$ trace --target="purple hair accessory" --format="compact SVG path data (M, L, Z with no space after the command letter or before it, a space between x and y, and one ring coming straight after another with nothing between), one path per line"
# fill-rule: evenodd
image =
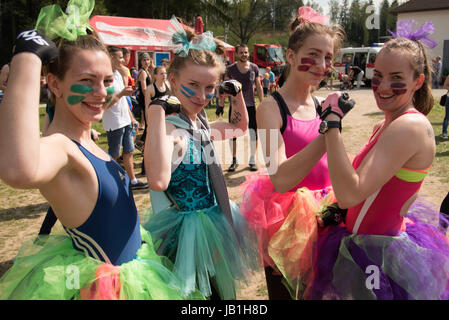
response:
M388 30L394 37L403 37L409 39L413 41L417 41L419 40L425 45L429 48L433 48L437 46L437 42L436 42L427 36L434 33L434 27L431 21L427 21L418 29L414 30L413 26L417 23L415 20L402 20L397 22L396 29L398 30L395 32Z

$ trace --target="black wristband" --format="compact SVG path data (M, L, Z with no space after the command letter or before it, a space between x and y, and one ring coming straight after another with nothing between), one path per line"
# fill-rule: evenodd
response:
M43 65L47 64L58 56L58 50L54 42L40 32L36 30L29 30L21 33L17 37L15 46L14 55L24 52L28 52L36 54L41 60Z

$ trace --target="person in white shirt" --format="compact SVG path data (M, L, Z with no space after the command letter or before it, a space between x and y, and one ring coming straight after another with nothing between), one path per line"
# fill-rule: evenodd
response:
M133 90L131 86L124 86L123 78L118 69L122 66L124 61L122 48L111 46L108 49L111 59L113 69L114 79L113 85L114 89L114 94L109 103L105 108L102 119L104 128L107 134L108 146L108 153L117 161L119 160L121 148L123 145L123 164L125 169L131 180L132 189L148 188L148 183L138 181L135 176L133 161L134 144L133 137L133 126L137 127L138 123L135 119L127 103L126 96L132 95Z

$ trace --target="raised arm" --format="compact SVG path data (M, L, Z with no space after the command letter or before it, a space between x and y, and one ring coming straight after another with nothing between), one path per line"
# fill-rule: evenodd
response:
M149 128L145 142L145 153L144 157L145 165L149 186L152 190L158 191L162 191L166 190L171 178L171 170L172 156L174 148L174 140L170 133L175 128L171 125L166 125L165 118L166 112L161 105L151 104L146 110L147 120L152 124Z
M1 104L0 129L0 145L5 155L0 158L0 178L13 187L22 188L28 188L35 187L40 181L45 180L54 170L45 163L53 163L50 159L54 157L55 165L58 165L59 161L64 161L62 153L53 154L47 150L49 139L40 139L39 118L39 107L40 79L42 62L46 63L57 56L57 49L53 42L34 31L27 31L18 36L16 47L16 52L11 62L11 70L8 81L8 89ZM49 170L43 173L42 169ZM35 40L29 40L31 36Z
M282 121L276 103L272 97L267 97L259 106L256 114L261 143L268 173L276 190L282 193L286 192L298 184L310 171L321 158L326 150L323 136L319 136L300 151L291 157L287 159L285 151L285 146L283 138L280 132Z
M396 174L401 167L406 167L410 169L424 169L432 164L434 152L434 138L430 124L421 115L406 115L396 120L385 129L374 147L366 156L357 170L354 169L345 152L341 135L337 129L329 129L325 136L330 176L336 197L341 208L351 208L362 202L378 190L390 179ZM329 120L337 116L331 115Z
M230 117L230 122L220 121L215 121L210 124L211 130L211 138L214 140L225 140L244 135L248 127L248 115L243 95L241 89L241 84L235 80L227 80L222 83L219 88L219 97L224 99L224 97L229 96L231 97L232 109L232 113Z

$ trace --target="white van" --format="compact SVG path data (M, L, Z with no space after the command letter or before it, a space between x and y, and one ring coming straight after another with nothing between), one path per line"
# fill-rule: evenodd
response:
M373 75L374 63L377 53L381 50L383 43L376 43L369 47L364 47L354 48L350 47L341 49L336 56L333 65L336 70L345 74L345 66L347 62L349 56L351 63L355 66L359 66L364 72L364 76L363 80L366 85L370 86L372 77Z

